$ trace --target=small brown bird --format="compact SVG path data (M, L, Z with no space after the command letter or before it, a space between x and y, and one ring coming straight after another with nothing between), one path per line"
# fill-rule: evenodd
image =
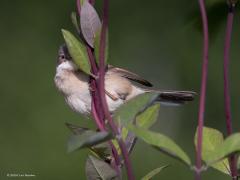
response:
M108 64L108 68L105 77L105 91L108 92L106 96L107 101L110 112L112 112L127 101L141 94L156 91L154 92L159 92L159 98L157 99L160 103L171 104L182 104L187 101L192 101L194 98L195 92L189 91L158 91L147 88L142 88L136 84L142 85L147 87L151 87L152 85L150 82L142 78L138 75L121 68L114 67ZM91 98L89 84L89 76L77 68L77 67L72 60L67 50L66 46L60 46L59 53L56 70L56 74L54 80L57 88L63 95L68 105L75 111L81 114L89 115L91 111Z

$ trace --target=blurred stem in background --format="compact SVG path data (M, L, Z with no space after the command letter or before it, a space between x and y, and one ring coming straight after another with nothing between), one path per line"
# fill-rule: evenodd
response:
M201 86L200 97L199 109L198 120L198 131L197 140L196 159L196 165L195 178L196 180L200 180L201 178L201 170L202 162L201 164L202 154L202 144L203 136L204 116L205 109L206 91L207 82L208 68L208 59L209 45L209 41L208 22L207 15L206 11L205 4L204 0L199 0L199 3L202 20L203 28L203 55L202 74Z
M202 20L203 28L203 58L202 73L202 77L200 97L199 111L198 120L198 134L196 154L196 169L195 176L196 180L200 180L201 176L202 156L201 158L202 150L203 131L204 121L205 102L206 96L207 77L208 71L208 59L209 43L208 22L205 4L204 0L199 0L199 3ZM233 132L232 126L231 109L230 101L229 78L229 71L230 53L230 49L232 29L234 16L234 12L236 3L235 1L228 0L229 7L225 39L224 50L224 101L226 121L227 133L229 137ZM232 179L235 180L237 179L237 173L236 156L232 155L229 159Z
M230 48L232 31L233 21L234 17L235 5L236 2L229 0L228 3L229 4L227 20L226 31L225 37L224 54L224 96L225 114L226 120L227 134L228 136L232 134L233 132L232 124L231 105L230 95L229 82L229 72L230 52ZM230 163L230 167L231 171L232 179L235 180L237 179L237 160L235 155L232 155L229 159Z

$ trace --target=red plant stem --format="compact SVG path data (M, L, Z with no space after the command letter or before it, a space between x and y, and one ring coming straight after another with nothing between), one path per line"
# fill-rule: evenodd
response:
M91 78L90 81L90 85L92 93L91 95L92 97L92 103L94 103L95 112L93 113L92 111L92 114L96 122L96 123L100 129L103 129L99 127L103 126L104 128L104 115L102 110L100 106L100 99L98 94L99 94L97 90L97 84L95 79ZM92 48L90 47L86 44L87 54L88 52L88 58L91 65L91 70L94 75L96 75L98 74L98 70L95 59L94 57ZM78 14L80 17L81 11L81 7L80 0L76 0ZM98 114L98 117L95 116ZM101 122L101 126L100 124Z
M76 0L76 2L78 14L80 16L81 9L81 5L80 0Z
M206 14L205 4L204 0L198 0L199 3L202 20L203 28L203 37L204 35L203 44L203 55L202 74L201 86L200 97L199 109L198 118L198 129L197 134L198 132L197 138L196 159L196 167L195 178L196 180L200 180L201 178L201 169L202 163L201 165L202 153L202 140L203 136L204 116L205 110L206 90L207 83L208 67L208 56L209 44L208 25L207 12Z
M232 30L234 15L234 5L231 4L229 8L229 10L227 20L227 24L225 37L224 54L224 96L225 114L226 120L227 134L230 135L233 133L232 123L231 110L230 92L229 85L229 70L230 54L230 50L231 38ZM237 168L236 164L237 161L236 156L232 155L229 159L230 163L230 167L231 173L233 180L237 178Z
M105 92L105 82L104 84L105 76L105 71L106 67L105 62L105 52L106 40L106 36L108 25L108 18L109 4L109 0L104 0L103 17L103 24L101 32L100 41L100 48L99 53L100 51L99 58L99 79L98 83L99 85L99 89L102 105L102 109L103 107L104 114L119 144L124 160L127 172L128 178L129 180L133 180L136 178L134 178L132 169L126 146L123 140L122 139L117 127L113 121L113 120L109 111L108 106L106 99Z
M101 120L98 116L98 114L96 110L96 108L93 100L91 107L92 113L93 118L94 118L97 125L100 130L101 131L105 131L105 128L101 122Z
M99 94L97 86L97 83L95 79L91 78L90 81L90 86L92 90L91 96L92 96L91 112L94 119L100 131L105 131L104 116L101 106L100 101ZM98 74L98 70L95 59L94 57L92 48L90 47L86 44L87 54L88 52L88 58L91 65L91 70L93 74L97 76ZM114 160L113 165L114 163L114 167L118 174L120 175L120 167L121 161L116 148L110 140L109 143L111 147ZM76 5L77 3L77 9L79 17L81 12L81 7L80 0L77 0ZM91 0L93 1L89 1L93 6L96 0Z
M101 131L105 131L104 116L103 112L101 108L100 99L98 95L99 94L98 92L97 83L95 79L91 79L90 84L91 82L92 94L92 103L91 105L92 115L98 127ZM120 158L118 155L118 153L115 147L111 141L109 141L109 143L111 147L114 160L113 165L114 163L115 168L119 175L120 175L120 171L119 166L121 162L120 163ZM89 59L91 63L91 67L94 75L96 75L98 74L98 70L94 59L93 54L90 48L88 46L88 49Z
M95 4L95 0L89 0L89 3L93 5Z
M94 102L96 110L97 114L98 113L100 120L100 121L103 125L104 127L104 115L102 110L101 107L99 93L97 90L98 89L97 87L97 83L95 79L91 78L90 80L90 84L92 93L92 102ZM96 76L98 75L98 70L95 59L93 53L92 49L87 45L86 46L87 50L89 59L91 65L91 69L92 73Z
M117 149L115 147L112 142L113 141L109 141L109 144L112 150L112 152L114 159L113 164L114 168L117 172L120 177L120 171L121 173L120 166L121 162L120 161L120 157L118 155ZM92 102L92 115L94 118L98 127L101 131L105 131L105 127L101 124L101 121L99 117L98 118L98 114L95 107L94 102Z

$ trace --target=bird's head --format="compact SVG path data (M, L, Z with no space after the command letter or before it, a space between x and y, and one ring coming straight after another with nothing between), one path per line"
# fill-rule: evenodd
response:
M77 70L77 67L74 62L73 62L71 57L65 44L61 46L60 47L58 53L57 65L57 69L62 70L74 71Z

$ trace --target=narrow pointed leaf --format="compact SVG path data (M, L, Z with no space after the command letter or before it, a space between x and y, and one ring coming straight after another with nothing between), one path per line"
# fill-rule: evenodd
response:
M152 104L153 101L157 98L158 94L156 93L146 93L141 95L140 95L130 100L126 103L124 104L115 112L114 117L115 121L120 121L122 125L126 125L132 121L133 121L136 115L147 108L148 106Z
M149 107L139 115L136 118L136 124L139 128L140 127L147 129L151 127L156 121L157 119L160 106L160 104L156 104ZM126 144L127 150L128 148L128 152L131 152L132 149L135 144L136 140L137 140L135 134L131 132L129 132L127 128L123 127L122 130L122 136Z
M86 47L82 44L80 42L77 38L75 38L73 34L66 30L62 30L63 36L64 38L69 52L74 61L82 71L89 75L91 74L90 69L91 68L89 63L87 54Z
M168 167L170 166L168 165L166 165L155 169L150 172L145 176L141 179L143 180L150 180L151 179L163 170Z
M88 130L90 129L82 127L81 127L77 125L74 125L70 123L65 123L66 126L70 129L73 134L78 135L79 135L87 131Z
M234 153L236 153L240 152L240 133L235 133L225 139L223 143L218 146L217 147L215 151L209 154L209 157L206 163L209 165L210 165L223 159Z
M152 132L145 129L139 128L132 125L128 125L129 130L133 132L141 139L150 145L163 152L173 157L190 166L191 165L191 161L190 159L184 151L172 140L168 137L159 133Z
M120 156L121 154L121 150L117 140L115 139L113 139L112 142L117 151Z
M86 162L86 168L85 166L87 180L98 180L96 179L105 180L118 180L116 171L110 166L110 165L103 161L99 159L94 157L95 156L89 156Z
M92 153L97 157L105 161L110 161L111 157L111 148L109 144L110 143L105 142L91 147L89 148Z
M128 149L128 153L131 153L137 140L137 139L134 133L130 132L128 132L128 134L125 140L127 151Z
M80 33L80 28L78 27L80 27L78 23L77 16L76 12L72 12L71 15L71 19L74 26L78 33Z
M206 162L208 161L211 155L211 153L213 153L217 150L218 146L222 144L224 140L223 134L219 131L215 129L207 127L204 127L203 129L203 133L202 150L202 159ZM226 174L230 175L229 172L229 164L228 159L224 159L216 163L209 165L212 167ZM197 139L197 132L196 130L195 137L194 142L196 147Z
M128 153L131 153L132 150L134 145L135 145L136 139L136 137L134 133L130 132L129 132L127 128L124 127L122 128L123 130L121 135L126 145L126 146ZM121 150L118 144L117 140L112 140L112 142L116 149L119 155L121 155Z
M107 132L96 132L88 130L88 131L85 132L79 135L74 135L70 136L69 140L68 141L68 152L72 152L81 148L90 147L101 143L111 139L112 137L111 133Z
M98 31L96 34L94 41L94 54L97 62L99 65L99 57L100 41L100 37L101 31ZM105 64L107 64L109 53L109 39L108 30L106 34L106 38L105 53Z
M138 127L141 127L147 129L151 127L156 121L157 120L160 107L160 104L156 104L152 106L151 106L148 108L142 113L136 117L136 123Z
M99 17L96 11L92 5L87 1L84 1L84 2L81 8L80 22L82 33L87 43L88 43L92 48L94 44L94 40L96 36L96 33L100 31L101 27L101 22Z

